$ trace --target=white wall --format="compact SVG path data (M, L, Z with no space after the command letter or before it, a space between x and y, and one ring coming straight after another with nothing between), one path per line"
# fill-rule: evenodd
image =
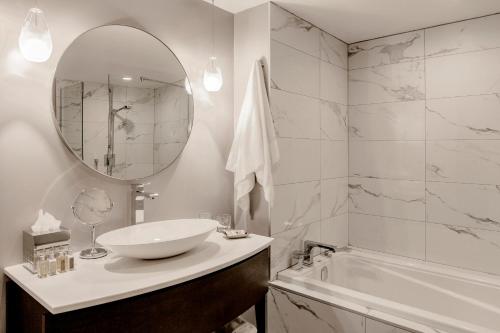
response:
M67 0L39 1L46 14L54 42L54 51L50 60L42 64L29 63L21 58L17 49L17 40L22 23L29 7L34 5L34 1L18 1L0 0L0 152L2 156L0 164L0 211L2 215L0 225L0 267L22 262L21 231L32 224L40 207L48 210L72 229L74 243L78 249L87 244L88 231L73 221L70 206L76 194L84 187L96 186L107 190L116 204L109 221L99 229L100 232L127 224L129 189L127 184L97 175L81 165L63 145L52 122L51 90L53 77L58 60L67 46L81 33L96 26L116 23L132 25L150 32L167 44L176 53L193 83L195 119L192 135L182 156L172 167L150 180L152 184L149 189L160 193L160 200L147 203L146 220L196 216L200 211L231 212L233 207L232 175L223 169L233 134L233 16L220 10L216 11L217 55L224 75L225 85L218 94L205 94L201 84L202 73L208 59L210 47L210 5L198 0L149 0L145 1L119 0L93 0L89 1ZM1 295L0 327L4 326L4 288L2 283Z
M270 4L267 3L235 14L234 21L234 73L235 129L245 94L249 77L255 61L260 60L264 66L267 80L267 86L269 86L270 40ZM261 185L257 184L255 188L250 194L251 206L251 217L247 224L247 228L250 232L262 235L269 236L270 232L269 207L263 196L263 191ZM242 227L243 221L240 216L241 211L235 204L236 225Z

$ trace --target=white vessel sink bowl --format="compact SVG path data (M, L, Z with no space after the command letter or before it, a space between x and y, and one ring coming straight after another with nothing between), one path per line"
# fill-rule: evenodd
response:
M122 256L143 259L156 259L174 256L188 251L200 244L217 228L217 221L208 219L180 219L178 220L169 220L154 222L140 224L118 229L105 233L97 238L97 242L110 249L115 253Z

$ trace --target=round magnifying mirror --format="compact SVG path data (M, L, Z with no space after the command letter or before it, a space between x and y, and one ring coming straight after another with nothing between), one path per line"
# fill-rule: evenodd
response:
M102 174L118 179L131 180L144 178L155 174L168 167L182 152L187 142L192 127L193 111L192 90L185 71L174 53L157 38L141 30L127 26L111 25L95 28L81 35L69 46L58 63L53 86L54 121L60 135L66 145L84 164Z

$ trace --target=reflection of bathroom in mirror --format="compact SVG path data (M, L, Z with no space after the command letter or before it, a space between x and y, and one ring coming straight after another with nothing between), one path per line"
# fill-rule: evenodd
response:
M193 112L193 103L189 81L182 66L171 50L155 37L141 30L126 26L112 25L93 29L79 36L65 52L58 65L55 77L54 90L54 108L56 125L67 146L88 166L106 175L121 179L139 179L155 174L166 168L179 156L187 142L192 124Z

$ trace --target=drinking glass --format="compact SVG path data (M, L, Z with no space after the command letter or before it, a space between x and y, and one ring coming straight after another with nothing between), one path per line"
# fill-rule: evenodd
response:
M232 218L230 214L218 214L215 219L219 222L219 225L217 229L218 232L222 232L226 230L230 230L232 229L231 222Z

